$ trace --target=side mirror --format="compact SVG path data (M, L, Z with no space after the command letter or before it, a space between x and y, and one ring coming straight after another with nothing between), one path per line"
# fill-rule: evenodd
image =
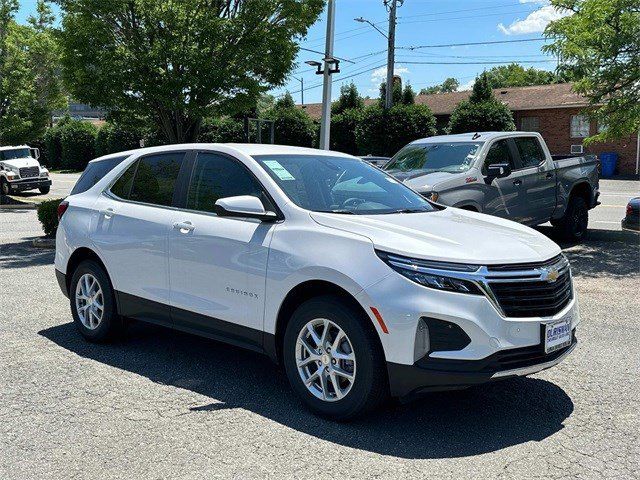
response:
M489 178L501 178L508 177L512 172L510 165L507 163L497 163L488 165L487 170L487 175L485 175Z
M39 148L31 148L32 153L34 158L37 160L39 160L40 156L40 152Z
M246 195L238 196L222 198L216 201L215 206L216 215L230 217L255 218L264 221L273 221L277 220L277 213L266 211L262 203L258 197Z

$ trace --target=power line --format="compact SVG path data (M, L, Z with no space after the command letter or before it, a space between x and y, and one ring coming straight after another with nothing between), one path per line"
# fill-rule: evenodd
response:
M512 3L496 5L491 6L487 5L480 7L464 9L446 11L438 12L434 12L418 14L414 14L408 18L427 16L432 16L448 14L453 13L459 13L463 12L484 10L491 9L506 7L517 6L521 6L525 4L519 2L517 3ZM406 18L404 17L397 17L400 18Z
M511 11L498 13L480 14L471 15L454 17L450 17L431 19L423 20L407 21L403 21L399 23L403 24L425 23L458 20L460 20L472 18L491 17L507 15L508 14L519 14L526 13L519 10L517 11Z
M497 61L475 62L447 62L413 61L402 61L401 64L410 64L441 65L492 65L494 64L499 65L512 63L531 64L548 63L556 60L552 59L548 60L537 60L519 61L515 60L511 61Z
M301 50L310 52L322 55L324 56L325 55L324 52L319 51L302 47L299 46L300 51ZM333 58L350 63L356 63L352 61L351 60L339 57L338 57L334 55Z
M530 42L545 41L545 38L535 38L533 39L520 39L510 40L492 41L476 42L460 43L444 44L424 45L412 46L400 47L396 47L397 49L412 50L427 48L441 48L450 47L465 46L488 45L498 44L519 43Z

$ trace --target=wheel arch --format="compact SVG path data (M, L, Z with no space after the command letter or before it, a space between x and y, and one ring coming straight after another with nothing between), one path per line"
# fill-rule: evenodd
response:
M354 296L342 287L334 283L324 280L315 279L305 281L297 285L288 292L281 304L276 318L275 335L265 333L265 351L275 363L281 363L282 359L282 351L284 335L287 325L294 311L306 301L316 297L329 295L337 297L356 310L363 314L363 318L370 319L367 323L367 328L371 328L375 332L381 349L383 349L382 343L370 317L366 310Z
M579 196L583 198L586 202L589 209L592 204L592 190L590 185L588 181L585 179L575 183L572 187L569 195L569 199L574 196Z
M70 291L70 285L73 274L82 261L88 260L92 260L99 264L105 271L113 289L113 283L108 270L105 264L97 253L93 250L87 247L79 247L72 253L67 262L66 271L66 283L67 291Z

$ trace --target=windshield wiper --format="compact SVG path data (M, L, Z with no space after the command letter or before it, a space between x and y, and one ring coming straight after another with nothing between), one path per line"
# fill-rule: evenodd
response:
M406 213L416 213L429 212L432 210L427 210L423 208L407 208L403 209L400 209L388 212L389 214Z
M323 213L329 213L342 214L346 214L355 215L355 212L348 210L337 209L335 210L316 210L316 212Z

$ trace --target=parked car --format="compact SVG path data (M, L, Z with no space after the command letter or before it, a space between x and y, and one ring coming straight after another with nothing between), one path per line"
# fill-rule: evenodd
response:
M625 230L640 231L640 197L635 197L628 202L626 209L626 215L621 224L622 229Z
M442 204L498 216L533 226L550 221L565 240L578 241L584 236L588 225L588 211L598 205L599 190L598 161L594 155L574 157L564 156L553 159L540 133L532 132L484 132L445 136L436 136L412 142L397 153L384 169L423 195Z
M261 352L283 365L293 390L312 411L334 419L347 419L375 408L389 396L408 397L427 391L454 389L537 372L561 362L575 347L578 310L568 262L555 242L525 225L468 211L433 204L386 173L354 157L335 152L276 145L246 145L196 144L147 148L130 155L86 191L71 195L60 205L55 258L56 275L61 289L68 298L76 328L89 341L102 343L120 332L127 317L220 340Z
M49 171L39 163L39 150L25 145L19 146L8 146L0 147L0 193L4 195L30 190L37 189L43 194L49 193L52 182L49 177Z
M391 157L376 156L369 155L360 157L361 158L367 162L377 167L381 168L389 162L390 158Z

